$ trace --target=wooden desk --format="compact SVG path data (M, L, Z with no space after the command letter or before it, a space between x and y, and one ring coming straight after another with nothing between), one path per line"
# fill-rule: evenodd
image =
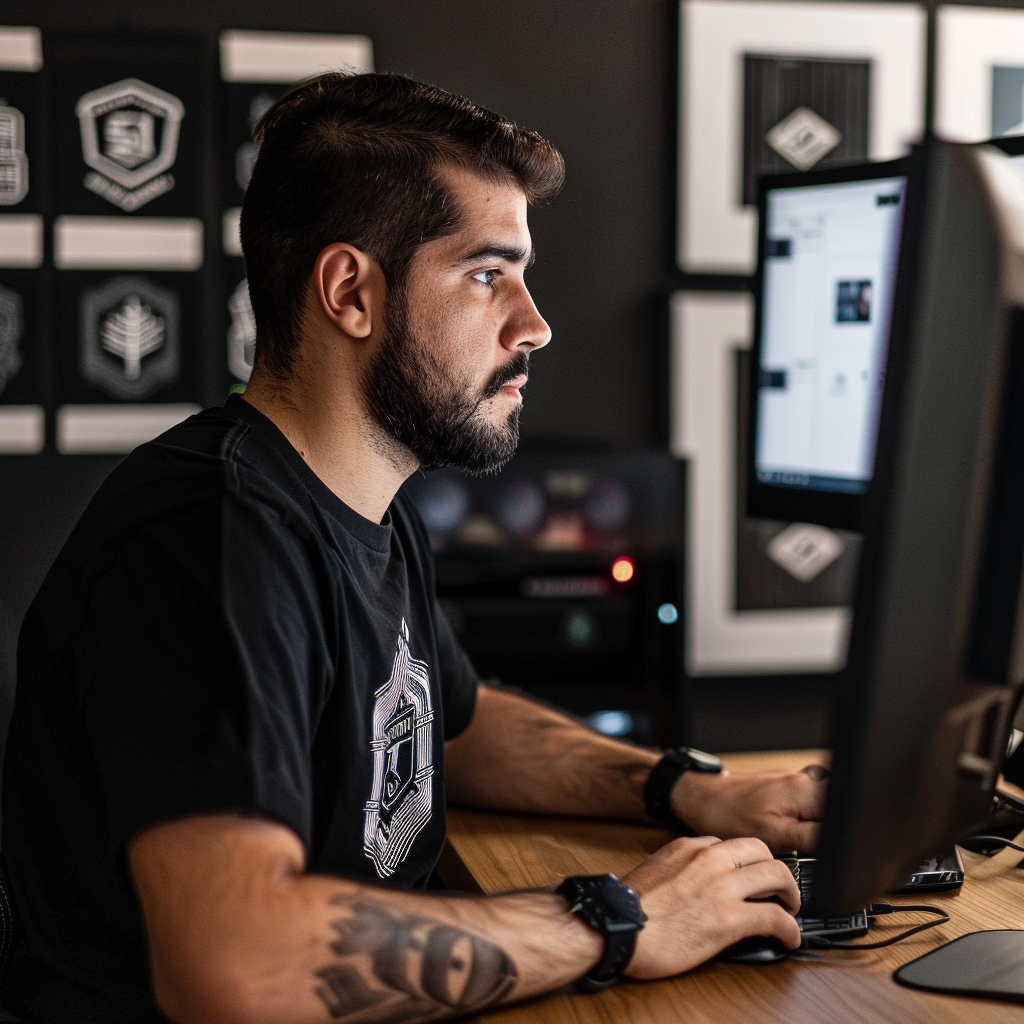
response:
M564 1024L568 1022L606 1022L610 1024L755 1024L837 1024L845 1022L1024 1024L1024 1005L919 992L899 986L890 976L895 968L959 935L975 930L1024 927L1024 872L1014 868L1021 855L1008 851L990 859L963 853L968 878L960 892L929 894L927 899L891 897L891 902L926 902L946 909L952 920L883 950L802 952L781 963L762 967L709 963L683 976L658 982L624 982L595 996L564 991L476 1018L489 1024ZM439 870L448 885L486 893L556 884L567 875L611 871L621 876L672 837L667 832L643 825L514 816L453 809L449 813L448 845ZM818 751L740 755L723 757L730 771L796 770L822 757ZM872 937L879 938L920 919L883 919L872 928Z

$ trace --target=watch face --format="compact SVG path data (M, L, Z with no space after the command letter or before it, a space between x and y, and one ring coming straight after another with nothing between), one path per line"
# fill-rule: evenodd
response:
M708 772L722 772L722 762L717 756L701 751L690 748L688 754L692 768L697 771Z
M607 877L602 883L602 893L607 903L617 916L630 922L640 922L643 918L638 896L633 889L612 877Z

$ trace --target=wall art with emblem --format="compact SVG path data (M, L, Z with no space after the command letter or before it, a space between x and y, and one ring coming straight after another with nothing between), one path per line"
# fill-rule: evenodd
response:
M204 87L201 42L187 37L54 35L46 38L50 77L49 101L55 179L54 258L56 273L54 384L56 447L66 453L127 451L206 404L210 368L207 318L202 315L204 246L201 150L202 125L209 109Z
M55 183L60 213L104 216L143 213L148 216L195 216L201 204L201 133L205 113L204 78L201 44L193 38L119 35L112 37L56 34L46 38L51 87L50 109Z
M40 164L43 124L41 76L42 62L41 39L36 29L0 29L0 454L35 454L44 446L44 404L49 383L43 317L42 279L37 269L43 261L43 202Z
M950 139L971 142L999 136L1024 135L1024 12L1019 10L958 6L941 6L937 11L935 124L937 132Z
M255 342L255 327L239 236L240 207L259 151L252 132L260 118L294 82L330 69L343 69L359 72L373 69L372 41L366 36L227 30L220 35L221 110L220 153L222 207L223 297L220 306L221 339L217 348L225 355L222 372L226 388L245 385L251 372Z
M677 261L683 271L750 274L755 266L757 176L898 157L922 134L925 78L925 10L912 4L792 2L761 2L757 0L681 0L679 175Z
M740 471L742 403L741 364L752 339L753 302L747 293L678 292L671 299L671 436L673 453L688 460L687 557L687 669L692 676L739 675L837 671L845 664L851 590L857 554L855 537L815 527L750 519L743 512Z

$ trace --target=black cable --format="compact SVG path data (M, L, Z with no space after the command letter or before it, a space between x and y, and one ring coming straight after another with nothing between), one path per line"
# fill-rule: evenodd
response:
M996 804L1001 804L1013 810L1020 812L1024 812L1024 800L1012 794L997 788L993 795L993 799Z
M992 835L973 835L960 841L961 845L970 850L970 844L975 843L989 845L997 845L1024 853L1024 846L1019 845L1006 838Z
M824 937L808 935L803 938L803 945L808 948L854 950L866 950L886 947L918 933L949 921L949 915L941 909L925 905L894 905L886 903L874 903L867 910L867 916L871 918L891 914L917 912L934 914L938 919L921 923L887 939L871 943L852 943L830 940Z

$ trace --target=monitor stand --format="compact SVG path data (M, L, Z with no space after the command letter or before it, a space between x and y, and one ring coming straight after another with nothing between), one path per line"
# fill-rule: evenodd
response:
M998 998L1024 1002L1024 930L990 930L966 934L908 963L893 973L899 983L915 988L957 994Z

